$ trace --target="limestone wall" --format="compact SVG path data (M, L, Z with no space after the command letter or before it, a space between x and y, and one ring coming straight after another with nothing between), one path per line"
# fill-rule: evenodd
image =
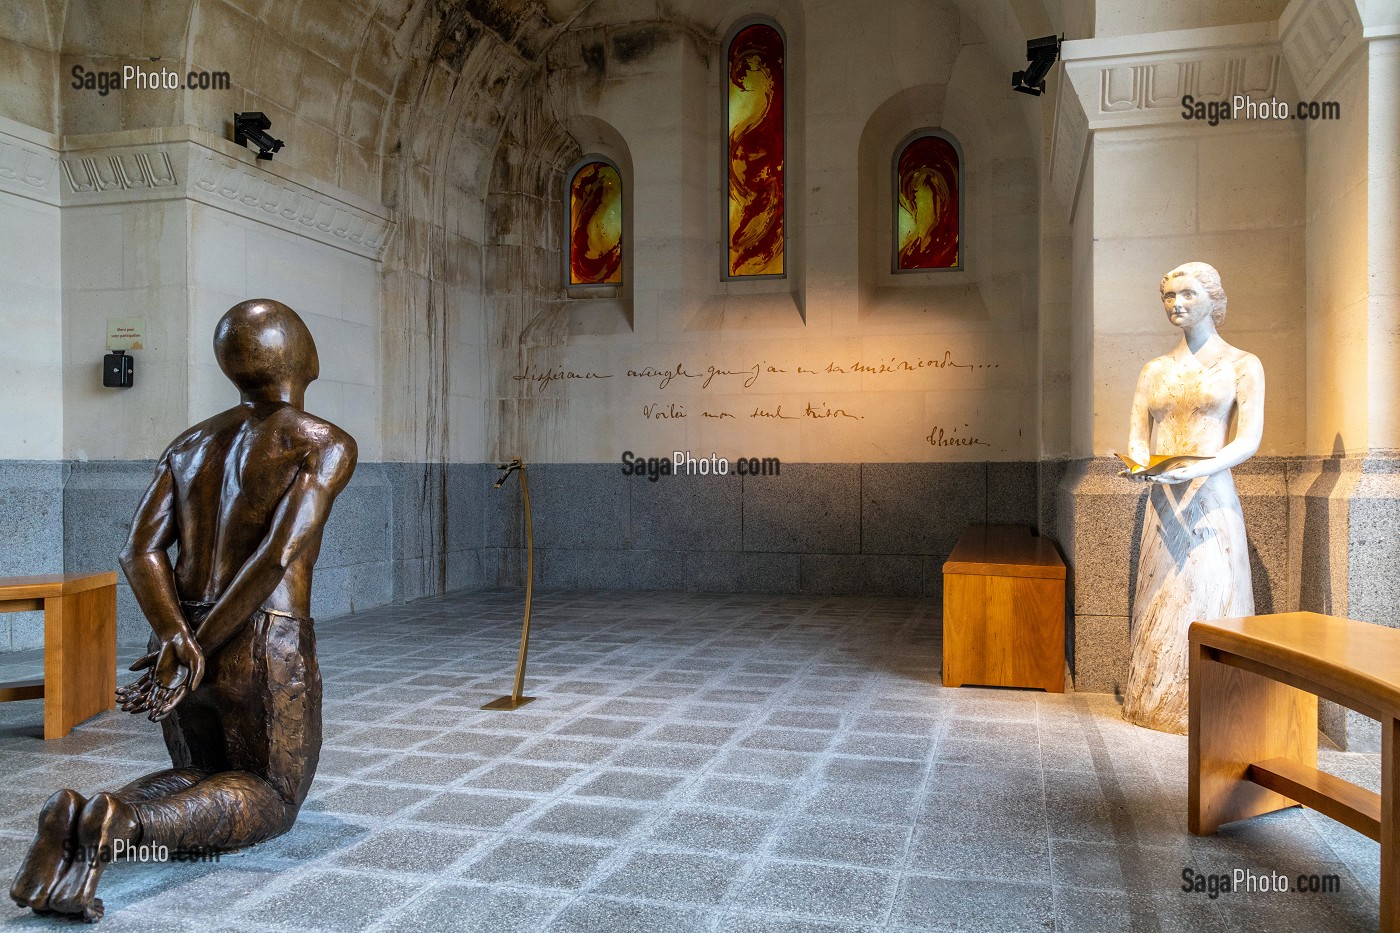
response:
M16 0L8 5L3 21L5 28L0 30L0 73L8 76L0 92L0 117L48 133L59 132L58 80L59 52L63 45L62 27L66 0Z
M79 460L139 460L155 458L181 430L237 402L237 395L212 358L212 334L219 317L233 304L251 297L276 297L303 314L319 344L322 375L308 393L308 406L357 436L366 459L379 459L379 290L377 258L389 229L383 210L287 167L255 164L250 153L195 130L174 141L145 130L70 138L61 158L63 297L63 457ZM121 391L102 387L99 373L110 319L135 318L145 321L145 340L135 356L135 386Z
M1270 21L1276 20L1288 4L1288 0L1184 0L1174 3L1144 3L1139 0L1094 0L1095 36L1104 37Z
M62 381L63 339L60 201L60 170L52 136L0 118L0 162L10 170L0 173L0 246L0 324L0 370L3 374L6 404L0 407L0 460L48 461L63 458L63 400Z
M781 280L725 281L723 277L722 41L733 22L706 12L705 29L676 15L650 25L613 24L600 12L560 35L547 78L524 84L487 192L486 284L490 372L486 440L488 456L523 455L535 461L616 462L624 450L658 456L680 450L780 457L789 462L1025 460L1037 457L1039 433L1037 324L1039 183L1034 143L1023 131L1019 99L1003 91L1004 74L976 25L952 4L878 4L853 31L842 8L787 4L768 10L788 39L788 274ZM965 157L964 271L891 274L892 164L899 142L921 128L941 128L957 138ZM631 205L631 277L614 299L573 297L560 285L563 170L585 150L578 137L601 153L628 162L624 180ZM843 62L898 62L852 72Z
M1306 259L1308 320L1308 379L1311 386L1306 417L1308 450L1319 455L1357 455L1368 450L1367 417L1370 400L1368 392L1367 171L1367 128L1365 120L1368 92L1364 65L1356 60L1339 75L1326 93L1353 117L1335 124L1315 123L1306 130L1307 182Z

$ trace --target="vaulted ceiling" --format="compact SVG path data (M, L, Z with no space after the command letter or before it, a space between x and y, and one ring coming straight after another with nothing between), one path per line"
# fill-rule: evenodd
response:
M282 160L368 197L392 199L398 161L429 163L430 140L461 119L478 122L480 141L487 149L516 90L562 31L583 16L618 23L681 19L708 31L721 31L728 22L754 7L731 0L610 0L602 7L593 0L143 0L119 4L104 0L11 0L0 13L0 59L9 59L4 73L24 77L0 95L0 114L55 132L72 134L189 124L224 137L234 111L261 110L296 141ZM228 72L232 90L151 95L99 95L71 88L72 69L111 70L129 64ZM1008 69L1016 66L1026 37L1052 28L1041 0L962 0L957 5L976 22Z

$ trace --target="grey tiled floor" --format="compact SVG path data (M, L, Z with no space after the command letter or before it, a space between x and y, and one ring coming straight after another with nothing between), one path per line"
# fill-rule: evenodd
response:
M290 834L213 865L115 865L104 879L105 931L261 930L710 931L781 933L882 930L1049 931L1374 930L1379 853L1374 843L1311 812L1288 810L1197 839L1184 831L1186 740L1125 725L1111 697L940 687L937 606L928 600L555 592L537 597L528 691L540 699L516 712L482 712L477 707L510 688L522 595L518 590L456 595L320 623L327 740L311 797ZM11 877L28 843L38 805L59 786L87 792L118 785L166 761L156 726L118 713L104 715L55 743L39 740L39 702L0 705L0 874ZM1185 870L1337 874L1340 894L1185 894L1180 887ZM1328 752L1324 766L1375 787L1377 757ZM18 928L59 928L65 923L20 912L5 899L0 923ZM0 658L0 680L34 669L39 659L32 653Z

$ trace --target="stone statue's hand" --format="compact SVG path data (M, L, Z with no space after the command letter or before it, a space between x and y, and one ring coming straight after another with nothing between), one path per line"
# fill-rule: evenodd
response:
M1212 470L1204 465L1211 461L1200 461L1161 473L1157 478L1156 482L1167 484L1178 484L1188 482L1210 474Z
M1151 478L1142 471L1134 472L1126 468L1118 471L1118 475L1127 479L1133 482L1148 482Z

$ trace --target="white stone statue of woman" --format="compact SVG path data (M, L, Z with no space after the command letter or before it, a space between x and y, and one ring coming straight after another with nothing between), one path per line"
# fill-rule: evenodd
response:
M1132 406L1129 456L1143 465L1154 455L1192 455L1206 457L1154 476L1122 472L1131 479L1151 484L1141 539L1140 558L1132 616L1130 669L1123 711L1124 719L1159 731L1185 734L1188 720L1188 628L1192 621L1253 615L1250 563L1241 507L1230 470L1257 452L1262 435L1265 379L1258 357L1227 344L1216 331L1225 316L1227 302L1218 271L1206 263L1190 262L1173 269L1159 283L1168 320L1182 331L1182 339L1170 353L1147 362L1139 377ZM1228 437L1233 413L1235 426L1233 438Z

